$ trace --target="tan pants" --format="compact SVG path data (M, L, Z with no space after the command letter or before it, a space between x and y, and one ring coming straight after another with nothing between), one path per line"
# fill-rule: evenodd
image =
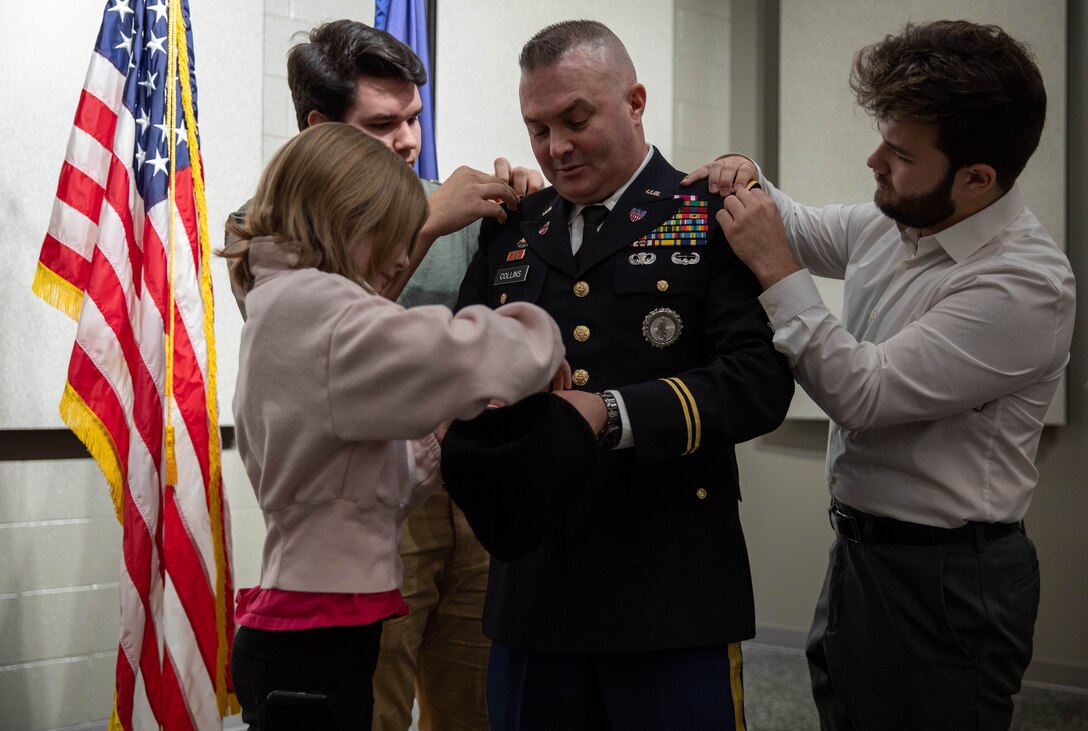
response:
M404 521L401 553L404 565L403 594L411 610L407 616L385 622L374 683L374 731L405 731L411 724L413 697L417 697L420 712L419 727L422 731L487 731L488 723L485 700L487 662L491 643L482 634L482 616L490 558L473 534L462 512L452 503L447 492L440 488Z

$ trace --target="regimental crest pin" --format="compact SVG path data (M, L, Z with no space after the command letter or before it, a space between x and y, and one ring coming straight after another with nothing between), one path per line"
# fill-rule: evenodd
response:
M670 346L678 340L682 330L682 321L678 313L669 308L657 308L648 313L642 324L642 333L646 341L655 348L662 349Z
M646 210L636 207L631 210L629 216L632 223L637 222L641 220L646 216L647 212Z
M517 247L523 249L527 247L527 243L525 239L524 238L519 240L516 244Z
M656 260L656 255L652 252L637 252L629 255L629 260L630 264L638 266L641 265L648 265L653 264Z
M673 253L671 256L671 260L673 264L682 265L692 265L697 264L700 260L700 255L696 252L682 252L678 251Z
M542 236L548 232L550 225L550 221L544 223L542 227L539 229L538 234Z

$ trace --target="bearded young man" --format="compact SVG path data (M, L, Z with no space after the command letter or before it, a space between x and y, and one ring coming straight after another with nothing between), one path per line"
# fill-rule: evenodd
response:
M700 170L688 180L710 175L710 188L728 194L719 219L736 254L754 271L764 289L760 299L773 327L775 347L789 358L797 380L831 419L827 463L832 523L837 535L806 648L814 696L825 731L1006 729L1010 726L1014 696L1031 657L1040 586L1036 551L1022 524L1038 477L1034 462L1044 417L1069 356L1075 301L1073 276L1067 258L1024 203L1016 179L1037 147L1045 119L1046 95L1040 73L1026 48L997 27L957 20L911 25L856 54L852 82L859 104L877 120L881 141L867 161L877 180L873 203L812 208L798 205L771 185L745 157L729 156ZM810 275L844 279L844 311L840 321L823 304ZM757 178L762 189L746 189Z

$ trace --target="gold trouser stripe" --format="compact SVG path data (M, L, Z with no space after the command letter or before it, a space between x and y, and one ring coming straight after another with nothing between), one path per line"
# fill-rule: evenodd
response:
M688 427L688 447L684 454L689 454L697 450L701 444L701 420L695 399L684 383L678 378L663 379L673 388L682 404Z
M737 642L728 645L728 655L730 667L730 690L733 703L735 727L736 731L746 731L744 712L744 694L742 678L743 661L741 643Z
M681 404L681 409L686 423L687 431L687 441L686 448L683 454L689 454L693 448L693 429L692 418L688 404L678 386L672 382L676 379L667 378L662 380L672 388Z

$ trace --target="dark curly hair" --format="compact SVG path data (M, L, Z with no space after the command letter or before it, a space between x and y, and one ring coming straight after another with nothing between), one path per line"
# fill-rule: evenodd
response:
M944 20L923 24L908 24L898 36L887 35L881 42L862 48L855 56L850 82L860 106L879 120L929 124L937 128L937 146L949 159L953 170L979 162L995 168L998 185L1005 191L1011 187L1038 146L1046 114L1046 93L1040 73L1028 48L994 25L981 25L965 21Z
M300 131L308 126L307 117L311 111L316 110L332 121L342 121L354 101L360 77L403 80L421 86L427 82L427 72L421 61L409 47L388 33L352 20L338 20L322 24L309 32L308 41L292 46L287 57L288 81Z

